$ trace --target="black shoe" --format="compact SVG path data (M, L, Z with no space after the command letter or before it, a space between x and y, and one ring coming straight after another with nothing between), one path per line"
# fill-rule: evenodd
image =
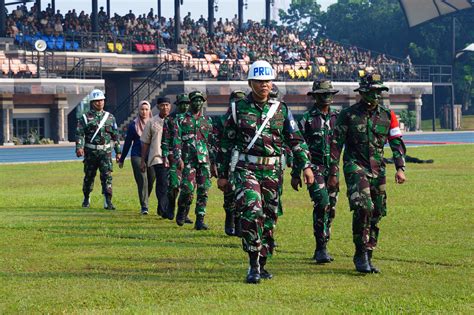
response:
M184 223L189 224L193 224L194 223L187 215L184 220Z
M165 218L169 220L173 220L174 218L174 214L170 212L168 212L164 215L164 219Z
M315 250L315 252L313 258L318 264L322 264L331 262L331 258L328 254L326 248L322 248L324 249L319 249Z
M160 208L157 207L157 215L163 217L163 213Z
M179 207L179 204L178 207L176 215L176 222L178 226L183 226L185 224L186 218L186 212L187 210L182 207Z
M111 200L111 196L107 196L109 195L105 196L104 205L104 209L109 210L114 210L116 209L114 205L113 205Z
M82 205L83 208L90 208L90 197L84 197L84 199Z
M143 207L142 209L141 207L141 212L140 210L141 215L148 215L148 208Z
M261 279L268 280L274 278L272 277L274 276L265 269L261 268L260 275Z
M230 213L226 213L225 220L225 225L224 230L226 235L230 236L234 236L235 235L234 220L233 215Z
M196 219L195 226L193 227L197 230L207 230L210 228L204 222L204 216L202 215L198 215Z
M380 273L380 269L379 269L375 266L373 265L371 260L372 258L372 252L374 251L370 250L367 253L368 259L368 263L372 273Z
M367 252L356 251L353 260L355 267L356 271L363 273L372 273L371 269L369 265L368 259Z
M250 268L246 277L246 283L253 284L258 284L260 281L261 277L258 268Z
M241 237L242 233L241 223L240 221L240 217L238 216L236 217L234 217L234 236Z

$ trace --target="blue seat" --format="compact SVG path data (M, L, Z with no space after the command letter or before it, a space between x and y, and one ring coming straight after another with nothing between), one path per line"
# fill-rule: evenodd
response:
M16 35L15 38L16 42L20 45L22 45L24 40L22 35Z
M70 41L66 41L65 44L65 49L68 51L72 50L72 43Z
M79 43L75 41L73 43L73 49L74 51L78 51L79 49Z
M48 49L53 50L55 50L55 42L53 40L49 40L48 39L47 44Z
M55 43L56 49L59 50L63 50L64 48L64 41L65 40L61 39L58 38Z

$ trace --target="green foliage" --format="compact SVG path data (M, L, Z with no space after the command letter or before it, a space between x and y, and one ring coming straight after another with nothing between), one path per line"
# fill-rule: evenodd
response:
M279 17L283 24L286 24L299 31L301 37L313 36L317 34L321 29L321 15L322 17L321 6L314 0L296 0L291 3L287 13L281 9L279 11Z
M404 110L400 112L400 120L405 124L405 128L408 130L413 131L416 129L416 111Z
M124 169L114 169L114 203L119 209L113 213L101 209L100 184L97 177L90 210L81 208L82 162L38 164L0 165L0 224L2 236L0 240L0 314L60 313L101 314L201 313L224 314L234 313L303 314L325 313L390 314L394 313L441 314L472 314L472 245L474 241L472 207L474 200L472 189L474 185L473 145L408 148L409 155L424 159L435 159L435 164L408 164L406 185L394 185L394 166L387 167L388 216L382 219L379 248L374 252L374 262L383 272L378 275L361 275L353 271L352 255L351 216L347 203L345 184L341 183L341 191L329 249L336 261L326 265L316 265L310 261L315 246L312 231L312 205L306 191L294 192L289 185L289 173L285 179L283 200L285 213L279 220L275 234L278 245L275 256L267 264L275 278L256 286L243 283L248 261L239 239L223 236L224 212L222 208L222 195L213 184L210 193L207 221L212 230L199 232L189 226L179 227L173 222L152 215L141 217L130 163L125 163ZM156 198L151 198L151 208L156 207Z

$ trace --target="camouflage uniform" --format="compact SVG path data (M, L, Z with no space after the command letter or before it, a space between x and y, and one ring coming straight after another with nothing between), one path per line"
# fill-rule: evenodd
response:
M112 173L113 169L112 158L112 149L111 142L114 141L114 148L116 155L121 153L119 138L119 134L116 122L114 116L110 113L105 123L92 142L91 139L96 131L106 111L97 111L93 108L77 120L76 135L76 149L84 149L84 171L85 175L83 183L83 190L84 196L88 198L93 189L95 176L99 168L102 187L102 194L107 197L112 197Z
M191 110L186 113L176 117L175 126L174 148L173 153L175 161L183 160L184 164L184 168L182 172L182 180L180 186L180 194L178 200L178 211L177 220L186 216L189 212L193 197L193 192L197 184L197 195L195 213L198 218L204 217L206 213L206 208L208 196L208 191L211 185L210 176L210 165L211 161L210 154L210 146L212 143L212 123L211 119L201 114L196 120Z
M223 207L225 211L226 215L225 222L225 233L230 236L239 236L239 238L241 234L240 219L240 213L237 211L235 211L236 207L235 202L235 187L232 182L232 180L230 180L223 193L224 195L224 202ZM221 116L213 120L214 124L214 146L213 150L215 153L216 160L220 147L220 140L223 136L223 128L225 116ZM234 103L240 99L246 98L245 92L238 90L234 90L230 95L230 102Z
M312 168L315 179L314 184L308 187L309 194L314 204L313 213L313 230L318 249L325 247L330 238L331 224L335 216L335 207L337 200L338 189L327 188L327 182L329 175L330 147L334 127L337 117L337 113L332 111L327 114L323 114L317 107L314 107L304 114L302 119L299 123L300 128L306 141L308 144L311 155Z
M175 122L178 116L183 115L189 109L189 98L187 94L178 94L175 102L176 110L170 116L166 117L164 125L162 148L164 156L170 156L169 160L174 162L170 164L168 176L168 191L169 209L169 213L175 214L176 200L179 194L179 190L182 174L182 170L178 170L176 161L174 161L173 154L173 140L175 136Z
M316 103L309 110L304 113L302 118L299 123L299 126L307 144L311 155L312 169L315 181L314 184L308 187L308 191L313 203L313 231L316 242L316 249L314 258L318 262L328 262L333 259L325 253L318 259L317 254L318 250L325 250L331 234L331 225L335 215L335 208L337 200L338 191L337 187L332 188L327 186L327 182L329 178L330 150L334 127L338 113L329 107L332 100L331 94L335 94L339 91L333 89L330 81L314 81L313 90L307 94L316 97ZM324 104L318 104L318 95L324 97L330 97L328 103L328 113L323 113L320 109ZM292 174L300 178L300 170L294 168Z
M302 169L310 166L308 149L286 104L280 103L279 108L264 129L261 135L250 150L246 152L246 148L263 122L265 116L272 105L267 101L259 106L254 101L250 93L246 98L238 101L236 105L237 121L234 121L231 108L225 116L223 136L221 140L221 151L219 155L219 178L228 179L232 152L234 148L239 152L239 160L233 173L233 181L236 188L236 208L241 214L242 236L243 250L250 253L256 252L265 258L272 255L274 247L273 229L277 222L279 201L279 186L281 170L279 165L282 152L283 143L287 143Z
M381 104L369 111L367 102L361 101L343 110L342 110L337 120L331 147L330 175L337 174L341 150L344 145L343 169L345 177L350 208L353 212L353 239L356 249L356 254L369 252L369 264L372 251L376 246L379 233L379 222L386 213L386 187L385 164L383 160L384 146L387 140L393 152L393 158L397 169L404 169L405 163L404 159L406 151L395 114ZM379 82L362 80L360 89L366 87L382 89L388 89Z

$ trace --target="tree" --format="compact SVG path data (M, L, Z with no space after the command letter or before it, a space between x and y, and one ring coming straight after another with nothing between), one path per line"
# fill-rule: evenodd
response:
M322 17L321 6L314 0L293 0L287 12L281 9L279 11L279 16L282 23L287 25L297 30L304 37L317 35L319 33L322 26L321 23L321 15Z

